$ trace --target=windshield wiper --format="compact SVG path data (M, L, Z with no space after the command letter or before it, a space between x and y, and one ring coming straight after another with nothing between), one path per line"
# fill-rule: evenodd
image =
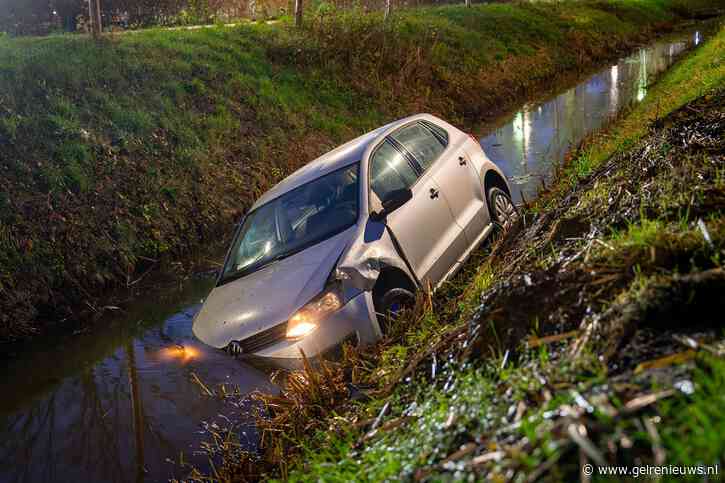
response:
M289 250L285 252L282 252L267 260L265 262L262 266L266 266L270 264L278 261L288 257L300 251L299 249L295 249L293 250Z
M298 253L303 247L282 252L270 258L251 266L250 267L221 278L218 285L222 285L232 281L236 280L252 273L283 259Z

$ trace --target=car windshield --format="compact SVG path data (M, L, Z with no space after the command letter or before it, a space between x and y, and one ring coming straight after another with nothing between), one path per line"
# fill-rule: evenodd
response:
M358 174L359 164L354 164L321 177L284 194L256 209L246 217L234 240L229 256L222 272L221 283L235 279L257 270L275 261L293 254L305 248L329 238L354 224L358 217Z

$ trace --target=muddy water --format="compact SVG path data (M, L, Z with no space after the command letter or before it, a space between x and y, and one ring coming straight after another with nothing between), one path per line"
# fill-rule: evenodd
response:
M266 375L196 341L191 332L191 319L213 284L213 278L194 279L180 287L168 288L148 299L137 303L131 311L101 322L108 325L89 333L39 343L19 359L4 363L0 394L0 482L103 482L165 481L171 477L186 476L174 466L183 451L185 461L205 467L206 459L197 452L200 441L208 439L202 431L202 422L227 427L227 417L240 412L216 399L204 396L192 373L211 388L221 383L238 386L241 391L274 390ZM254 446L256 438L253 428L244 421L233 421L247 434L250 446Z
M191 332L191 320L214 281L210 277L195 279L138 300L127 312L101 321L93 332L38 343L11 361L4 361L0 386L0 482L59 481L108 482L159 481L185 476L175 465L181 457L204 468L207 460L198 452L200 442L208 439L203 430L205 424L229 425L228 417L245 412L202 394L194 375L212 388L223 382L235 385L243 392L276 390L268 381L268 375L231 358L196 341ZM528 105L492 126L480 126L479 133L487 133L481 142L490 157L501 165L513 184L515 194L531 200L564 157L566 151L624 107L643 98L653 78L670 66L679 54L702 40L698 32L676 41L661 42L637 52L544 102ZM232 421L249 444L253 448L256 438L253 427L244 421Z
M533 199L542 188L554 175L556 166L560 164L569 150L579 144L587 135L600 128L624 108L640 101L645 97L648 88L659 75L670 67L683 52L702 42L702 32L696 31L676 40L662 41L641 49L601 70L584 81L546 101L528 104L513 114L487 125L478 126L477 132L481 135L480 142L489 157L501 167L511 183L513 195L518 202Z

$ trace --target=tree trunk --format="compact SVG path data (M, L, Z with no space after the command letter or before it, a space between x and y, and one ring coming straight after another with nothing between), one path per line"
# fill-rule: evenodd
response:
M465 0L465 6L467 7L471 7L471 0Z
M385 7L384 16L384 20L387 20L390 14L391 10L391 0L386 0Z
M299 28L300 27L302 26L303 18L303 0L295 0L295 26Z
M100 0L89 0L89 19L91 27L91 32L94 38L98 39L101 35L102 31L101 8L100 4Z

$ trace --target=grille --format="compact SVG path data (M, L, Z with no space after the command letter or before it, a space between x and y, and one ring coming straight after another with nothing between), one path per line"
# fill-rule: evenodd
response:
M250 337L239 342L242 348L243 353L248 354L262 349L282 340L286 337L287 322L285 322L260 332Z

